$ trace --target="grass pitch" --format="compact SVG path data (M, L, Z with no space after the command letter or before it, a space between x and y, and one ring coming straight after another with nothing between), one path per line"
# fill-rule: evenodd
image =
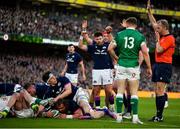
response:
M63 120L59 119L41 118L32 118L24 119L12 118L0 119L0 128L180 128L180 99L170 99L169 102L169 106L168 108L164 110L164 122L153 123L148 121L154 114L155 112L155 102L153 98L140 98L139 105L139 115L140 119L145 123L142 125L138 125L132 124L130 120L124 120L123 123L116 123L116 121L115 120L108 117L100 118L102 119L86 120Z

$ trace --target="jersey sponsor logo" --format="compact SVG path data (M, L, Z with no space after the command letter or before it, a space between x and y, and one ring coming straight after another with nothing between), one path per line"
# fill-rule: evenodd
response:
M56 85L61 86L61 82L57 82L59 83Z
M99 55L107 55L107 51L103 50L101 50L97 49L94 53L94 54Z
M106 49L106 46L103 46L102 49Z
M68 57L67 62L74 62L74 58L72 57L73 58L69 58Z

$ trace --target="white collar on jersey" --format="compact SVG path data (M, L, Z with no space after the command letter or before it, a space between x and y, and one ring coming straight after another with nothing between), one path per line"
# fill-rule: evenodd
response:
M125 29L131 29L135 30L136 29L132 27L128 27Z

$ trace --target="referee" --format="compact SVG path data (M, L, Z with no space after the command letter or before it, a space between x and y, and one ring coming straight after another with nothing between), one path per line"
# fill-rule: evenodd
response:
M173 35L169 33L169 25L167 20L163 19L156 21L156 20L152 14L150 6L150 0L148 0L147 8L148 10L148 15L151 23L154 29L156 37L157 42L156 40L155 59L155 63L153 67L153 71L152 80L155 84L156 102L156 115L150 121L157 122L163 121L163 111L165 103L165 90L166 86L170 81L172 73L172 57L174 53L175 49L175 39Z

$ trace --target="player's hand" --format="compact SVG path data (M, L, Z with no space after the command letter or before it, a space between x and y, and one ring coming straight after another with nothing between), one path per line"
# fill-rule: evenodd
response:
M155 34L157 42L159 42L160 38L160 34L156 31L155 30Z
M66 114L60 114L59 117L63 119L67 118L66 117Z
M127 26L126 21L127 20L123 19L122 23L119 24L124 28L128 27Z
M54 104L55 103L54 98L49 98L47 99L50 106Z
M86 76L84 74L82 77L83 81L85 81L86 80Z
M111 26L107 26L105 29L108 34L112 32L112 30L113 30Z
M86 29L88 24L87 21L88 20L83 20L82 25L82 29Z
M147 77L150 78L152 76L152 72L151 68L147 68L146 73L147 73Z
M147 3L147 10L149 11L151 9L150 0L148 0Z
M53 99L53 104L57 102L59 99L57 97Z
M64 76L65 74L66 73L62 72L61 71L60 76Z

